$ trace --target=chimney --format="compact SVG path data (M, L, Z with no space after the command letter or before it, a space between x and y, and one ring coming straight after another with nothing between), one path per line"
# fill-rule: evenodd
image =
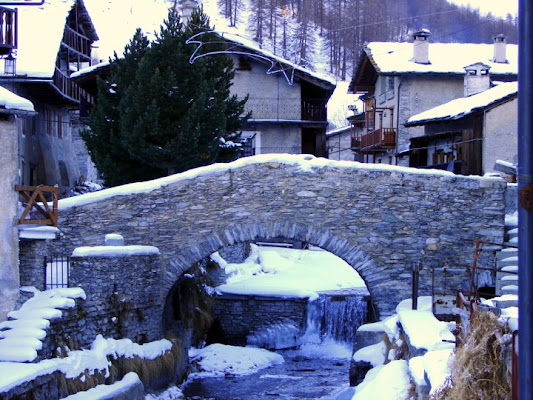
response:
M491 86L490 74L489 73L490 66L487 65L480 62L464 67L465 71L464 84L464 96L467 97L477 94L489 89Z
M416 63L423 64L430 64L429 59L429 41L430 31L426 29L423 29L419 31L412 34L414 39L413 46L413 57L412 61Z
M501 34L500 34L494 37L494 56L492 61L498 63L508 63L507 59L506 58L506 47L507 39L505 35Z
M182 10L181 17L182 21L185 25L187 23L194 10L198 8L198 1L196 0L180 0L179 2L181 6L181 12Z

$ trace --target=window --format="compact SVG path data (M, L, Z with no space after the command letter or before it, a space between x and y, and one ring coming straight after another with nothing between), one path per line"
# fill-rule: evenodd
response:
M23 134L26 135L34 135L36 130L35 127L35 118L32 116L27 116L23 118Z
M45 110L44 115L45 120L46 132L51 135L53 134L53 115L52 111L48 110Z
M386 84L386 96L387 100L390 100L394 98L394 77L387 77Z
M65 256L58 257L45 257L45 289L47 290L57 288L64 288L68 287L70 267L70 258Z
M63 136L63 124L62 117L60 113L58 113L57 116L57 132L58 138L62 138Z
M70 184L68 172L67 167L64 161L58 161L58 165L60 173L61 181L61 185L66 187L70 186Z

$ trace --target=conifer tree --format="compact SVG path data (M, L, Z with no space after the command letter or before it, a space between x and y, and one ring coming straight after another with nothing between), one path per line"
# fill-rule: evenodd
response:
M201 58L190 64L189 59L196 46L186 44L186 39L199 31L210 31L209 20L202 10L195 11L185 27L176 11L171 10L155 40L151 44L138 30L125 50L123 59L116 57L112 62L112 73L109 79L98 83L98 101L91 115L90 124L91 130L82 134L93 160L109 186L135 181L151 179L219 161L228 161L236 158L239 148L233 145L239 138L239 132L249 115L243 115L246 99L240 100L230 94L230 88L234 74L233 62L227 55L218 55ZM207 34L207 40L216 41L216 34Z

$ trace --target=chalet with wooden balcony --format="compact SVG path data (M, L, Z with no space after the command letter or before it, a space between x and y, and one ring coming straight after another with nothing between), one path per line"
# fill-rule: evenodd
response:
M248 96L247 111L251 111L251 117L244 129L243 136L245 140L246 155L269 153L305 153L320 156L326 156L327 103L335 88L335 81L328 77L293 63L267 50L263 49L256 43L240 36L226 32L217 32L221 39L223 51L232 57L236 71L231 91L241 98ZM206 54L210 51L209 46L204 45L198 50Z
M20 7L12 14L8 10L0 10L0 43L0 52L7 52L11 46L17 47L13 57L3 58L0 62L0 84L32 102L35 107L36 115L29 115L19 121L20 138L19 143L19 184L28 186L45 185L51 186L58 185L61 197L67 195L79 175L71 133L71 112L91 102L93 98L70 78L71 74L91 64L91 45L98 37L82 0L48 0L42 6ZM7 27L15 22L14 27Z
M236 71L231 91L240 98L248 97L245 112L251 112L251 116L242 134L243 142L243 156L267 153L290 153L295 154L306 153L318 156L326 156L327 103L335 88L335 82L330 78L295 64L259 47L257 43L233 34L217 32L221 40L216 42L217 49L211 56L209 43L203 43L196 55L200 57L207 56L216 57L220 50L232 57ZM75 74L75 80L90 93L96 94L96 76L105 77L110 73L109 64L105 62ZM198 46L197 42L189 46Z
M348 92L361 94L364 101L364 129L353 138L353 150L364 162L388 163L409 166L413 140L424 135L424 130L421 126L405 125L411 116L464 96L464 67L480 62L490 67L492 79L496 81L516 81L518 69L518 46L507 44L504 36L498 35L491 44L430 43L430 32L425 30L414 33L412 43L382 42L370 42L362 49Z

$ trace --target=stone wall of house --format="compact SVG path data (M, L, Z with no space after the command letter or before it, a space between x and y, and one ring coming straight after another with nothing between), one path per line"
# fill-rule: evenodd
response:
M306 327L307 309L308 300L300 298L285 298L261 296L244 296L224 294L216 297L215 324L218 333L218 339L227 344L238 345L245 345L247 336L266 329L275 324L285 324L289 323L297 327L303 333Z
M2 211L0 215L0 227L1 231L0 242L0 322L5 320L7 313L13 309L19 293L18 239L17 222L17 206L18 196L13 187L18 181L18 137L17 126L13 116L3 115L0 118L0 146L2 150L0 154L0 199L2 206Z
M464 95L464 81L463 76L459 76L454 80L449 79L443 80L437 77L429 76L425 78L418 75L411 77L403 76L396 90L394 99L381 106L394 107L396 112L399 106L399 113L397 123L397 152L408 151L411 138L425 135L422 127L414 127L406 128L404 125L411 116L422 112ZM404 157L400 157L398 161L398 165L409 166L409 158L407 153ZM396 102L396 105L390 102Z
M45 290L45 259L48 257L55 257L70 256L71 251L67 254L61 253L62 249L58 244L58 240L46 239L48 240L25 239L21 239L19 243L19 262L22 267L20 270L20 286L32 286L40 290Z
M71 287L80 287L85 291L86 300L78 299L75 308L63 310L63 318L52 320L43 343L43 349L39 351L39 358L44 359L57 356L56 349L66 346L73 349L89 346L99 333L107 338L128 338L138 344L163 338L160 304L164 301L160 288L163 273L158 255L121 255L111 257L91 256L71 258L69 283Z
M57 252L68 254L76 247L102 244L104 234L116 232L123 235L127 244L152 244L161 250L161 296L165 297L181 274L195 263L224 247L265 238L283 237L313 244L331 252L343 259L357 270L366 283L377 310L384 316L392 313L396 304L411 295L411 270L414 262L422 263L420 295L431 293L431 267L471 265L474 253L473 240L503 242L506 183L502 180L492 180L412 169L398 169L321 160L306 156L283 156L284 163L271 156L253 158L191 172L176 177L174 183L152 183L154 190L130 195L121 195L72 207L60 204L59 225L62 232L61 239L53 242ZM462 287L465 283L462 276L449 276L448 285ZM481 262L491 266L492 259L491 248L485 247Z

